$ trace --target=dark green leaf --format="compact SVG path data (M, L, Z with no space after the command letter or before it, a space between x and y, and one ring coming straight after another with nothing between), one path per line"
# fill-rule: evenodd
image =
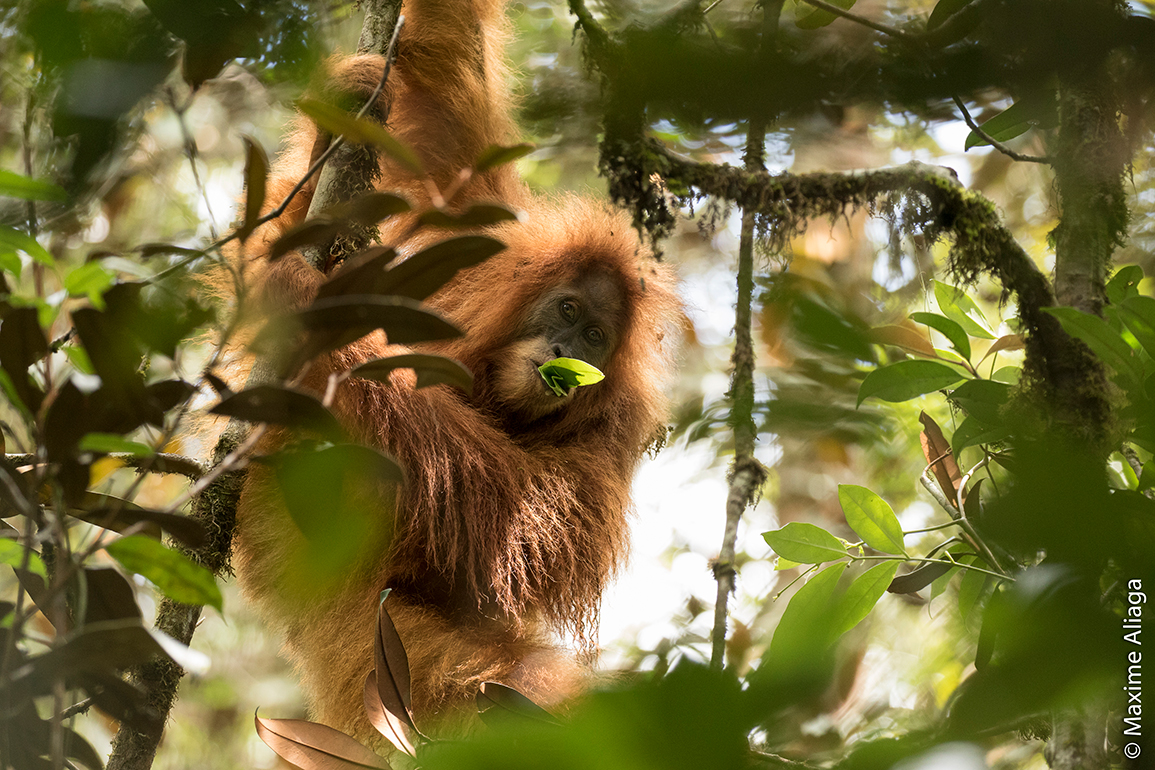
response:
M556 725L561 724L554 716L517 690L495 682L482 682L475 698L477 708L483 722L492 727L500 727L514 722L519 724L532 723L541 723Z
M125 577L112 567L103 567L97 568L85 567L82 572L86 587L84 594L85 598L83 625L87 626L101 622L128 619L141 620L141 611L136 602L135 592Z
M23 176L7 170L0 169L0 197L10 197L24 200L41 201L49 201L61 203L67 201L67 194L64 189L52 183Z
M373 247L346 260L318 289L317 299L342 295L362 295L383 294L377 289L385 283L385 269L397 256L395 249L384 247Z
M483 150L475 162L474 167L475 172L481 173L491 169L517 160L533 152L535 148L533 144L524 143L510 146L492 145Z
M208 605L223 613L223 597L211 572L190 560L187 556L145 536L132 535L119 538L106 546L106 551L129 571L144 576L164 594L175 601L192 605Z
M463 333L435 312L425 309L419 302L400 296L376 296L348 295L335 297L320 298L309 307L293 316L302 329L316 333L295 353L302 361L329 350L336 349L378 329L383 330L391 344L406 344L459 337ZM258 341L280 333L275 321L259 334Z
M389 157L414 174L421 176L424 172L421 162L414 151L394 138L383 126L371 119L359 118L335 106L312 99L305 98L298 101L297 105L300 110L310 117L323 129L332 134L343 136L346 140L354 143L375 145L384 151Z
M44 654L29 659L28 663L13 672L5 694L14 703L26 697L48 694L57 681L88 673L102 674L122 669L149 659L158 654L167 654L152 633L137 620L127 619L96 624L84 628L80 633Z
M375 226L387 217L410 211L411 207L407 200L397 195L375 191L358 196L350 201L335 206L326 211L326 216L331 219L341 221L348 220L365 227Z
M138 247L142 258L147 258L155 256L171 254L185 256L202 255L205 253L203 250L178 246L166 243L149 243Z
M1008 384L987 380L968 380L952 391L949 397L972 418L991 426L1001 426L1007 421L1000 415L1000 411L1010 398L1011 388Z
M1142 268L1137 265L1127 265L1118 269L1107 283L1105 289L1108 300L1111 305L1120 305L1130 298L1138 296L1138 286L1144 275Z
M944 561L931 564L924 563L909 572L894 578L887 589L890 593L915 593L957 567L952 564Z
M1119 308L1119 315L1123 323L1139 342L1148 355L1155 359L1155 299L1144 296L1136 296L1124 301Z
M890 505L874 492L864 487L852 485L838 485L838 495L840 504L850 526L866 545L884 553L905 555L902 528Z
M378 288L377 293L398 295L417 300L424 300L453 278L459 270L477 265L505 248L504 244L489 237L477 235L467 235L447 239L415 254L387 271L384 283Z
M958 457L962 450L968 447L983 444L996 443L1004 440L1011 434L1005 427L988 425L968 416L956 429L951 438L951 446L953 454Z
M846 557L846 547L838 538L817 526L809 523L799 522L791 522L781 529L763 533L763 537L777 554L789 560L802 564L817 564Z
M968 335L958 323L944 316L927 312L916 312L909 315L910 319L916 322L924 324L938 331L944 335L959 354L965 359L969 361L971 354L971 348Z
M40 324L36 308L11 308L0 323L0 366L9 377L12 385L20 400L30 412L38 411L43 398L42 390L29 378L28 368L48 354L48 341Z
M268 158L264 150L256 140L249 136L243 136L246 152L246 162L244 175L246 191L246 200L243 223L238 232L238 236L243 243L256 228L266 196L266 184L269 168Z
M1046 128L1057 125L1057 101L1052 91L1041 95L1035 95L1018 100L1005 110L980 124L980 128L989 136L999 142L1005 142L1018 136L1035 126ZM972 147L988 145L987 141L971 130L966 139L964 149L969 151Z
M936 28L942 24L951 16L974 0L939 0L928 19L927 26L928 31Z
M302 391L275 385L258 385L233 394L221 400L211 412L252 422L265 422L315 432L330 438L339 438L343 432L335 416L316 397Z
M406 354L380 359L371 360L358 366L351 371L352 376L378 381L387 382L391 373L400 368L413 369L416 375L416 389L439 384L448 384L459 388L468 394L472 393L473 376L462 364L455 360L443 356L424 354Z
M857 402L859 406L866 399L872 397L894 403L907 401L924 394L949 387L964 379L964 375L950 366L933 361L907 360L879 368L869 373L860 386Z
M497 224L506 221L516 221L519 217L515 212L503 206L490 204L476 204L469 207L459 214L455 214L436 209L430 210L422 214L419 218L420 223L427 226L448 228L459 227L480 227Z
M977 604L990 577L986 574L974 569L964 569L958 592L958 603L960 616L966 621ZM973 557L968 560L969 564L989 570L988 565L978 557Z
M809 12L796 21L798 27L802 29L816 29L830 24L839 17L835 14L822 9L812 10L811 7L799 3L799 12L805 10ZM847 11L854 6L856 0L832 0L831 4Z
M1067 333L1085 343L1105 365L1111 368L1121 379L1121 385L1128 390L1132 390L1143 380L1143 371L1129 344L1103 319L1070 307L1052 307L1042 309L1056 317ZM1135 319L1134 315L1128 314L1128 318Z
M315 245L331 240L342 230L342 224L327 217L323 216L307 220L291 228L273 243L269 250L268 259L272 262L301 247Z

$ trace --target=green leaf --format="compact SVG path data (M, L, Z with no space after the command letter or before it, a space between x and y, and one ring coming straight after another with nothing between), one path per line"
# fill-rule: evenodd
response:
M957 428L951 438L951 444L952 452L956 458L960 456L961 451L965 448L976 445L994 443L1006 439L1011 433L1004 427L987 425L972 417L967 417Z
M0 269L12 275L18 280L21 276L23 264L19 256L14 249L7 248L0 248Z
M1143 379L1143 371L1130 346L1107 322L1097 316L1085 313L1070 307L1053 307L1042 309L1058 319L1064 330L1072 336L1084 342L1101 361L1123 379L1120 385L1129 390L1134 390Z
M918 396L952 386L966 378L960 372L948 365L934 361L906 360L876 369L868 374L860 386L857 401L858 407L866 398L875 397L888 402L896 403L910 400Z
M297 108L310 117L324 130L341 136L353 143L374 145L380 148L391 158L416 175L422 175L424 171L420 160L413 150L392 136L383 126L371 119L357 117L336 106L312 99L305 98L298 101Z
M515 161L531 153L536 149L534 145L526 143L509 146L492 145L483 150L474 164L474 171L479 174L495 167Z
M246 161L244 174L246 199L243 224L236 232L239 238L243 243L256 228L266 196L266 184L269 168L268 158L262 146L250 136L242 136L246 151Z
M952 391L949 397L971 417L989 426L1001 426L1005 421L1000 415L1000 411L1010 398L1011 388L1008 384L987 380L968 380Z
M873 566L857 577L838 600L834 609L835 616L834 629L837 636L850 630L866 617L890 585L899 565L899 561L886 561Z
M479 264L505 249L505 245L495 239L479 235L465 235L447 239L414 254L385 272L384 278L375 286L375 292L398 295L417 300L424 300L453 278L458 271Z
M964 331L971 336L984 339L995 339L995 335L990 330L986 320L980 309L966 293L955 287L936 280L934 284L935 297L940 309L945 316L959 324Z
M864 487L853 485L838 485L838 497L848 523L865 544L884 553L905 555L902 528L890 505L874 492Z
M23 566L25 557L25 547L13 539L3 538L0 542L0 564L6 564L11 566L15 569L19 569ZM28 554L28 570L44 579L48 580L46 568L39 554L33 551Z
M924 324L943 334L955 349L965 360L969 361L971 354L971 348L968 336L960 324L942 315L926 312L917 312L909 314L910 319L918 323Z
M507 221L518 221L519 215L507 207L493 204L476 204L470 206L459 214L455 214L436 209L432 209L421 214L418 219L421 224L426 226L450 228L459 227L479 227L492 225Z
M822 9L818 9L807 13L795 22L800 29L816 29L830 24L839 17L831 12ZM831 4L847 11L854 6L856 0L832 0ZM800 3L798 9L800 13L804 10L810 11L810 7Z
M141 534L118 538L106 546L107 552L129 571L143 576L155 585L162 593L175 601L186 604L211 606L223 613L223 596L211 572L190 560L187 556Z
M0 226L0 249L6 247L24 252L34 260L46 266L51 267L55 265L55 258L33 238L25 233L10 227Z
M106 454L115 453L127 453L140 457L146 457L155 454L154 450L145 444L129 440L118 434L106 433L87 433L79 442L78 449L83 452L93 452Z
M1119 268L1107 283L1105 289L1108 300L1111 305L1120 305L1129 299L1138 296L1138 286L1144 276L1142 268L1137 265L1129 265Z
M957 567L945 562L938 563L923 563L911 571L893 579L887 590L893 593L915 593Z
M554 393L559 397L565 397L573 388L597 383L604 379L604 374L594 366L582 360L562 357L554 359L538 367L538 371Z
M1144 296L1136 296L1124 301L1119 308L1119 316L1125 326L1134 336L1150 357L1155 358L1155 299Z
M1021 366L1009 365L1000 368L991 375L991 380L1011 385L1017 385L1021 375Z
M343 432L337 418L313 395L296 389L268 384L254 386L225 397L209 411L213 413L253 422L264 422L311 431L330 438L339 439Z
M847 567L847 563L839 563L830 566L817 573L794 594L783 613L774 633L770 646L770 658L784 661L797 662L812 658L823 651L814 649L815 644L829 644L835 640L833 618L831 606L839 580Z
M1055 93L1049 91L1042 94L1032 95L1016 101L1010 107L979 125L984 133L1000 143L1008 141L1024 133L1032 127L1048 128L1057 125L1058 115L1057 102ZM972 130L965 140L964 151L977 146L985 146L989 143Z
M64 278L63 285L71 297L88 297L92 304L99 309L103 309L101 294L116 282L116 276L97 261L85 263L70 271Z
M82 347L69 345L66 345L60 348L71 364L79 371L85 374L94 374L95 370L87 353Z
M982 572L970 569L964 569L958 592L958 604L960 616L966 621L978 602L990 576ZM968 559L966 563L976 566L988 568L985 562L976 556Z
M802 522L791 522L781 529L763 533L764 539L779 556L801 564L817 564L847 557L846 549L839 539L816 525Z
M927 23L927 30L930 31L940 26L951 16L973 1L974 0L939 0L932 12Z
M368 361L351 370L351 376L384 382L394 370L407 368L415 371L417 389L438 384L448 384L459 388L468 394L472 393L473 377L469 370L456 360L442 356L425 354L406 354Z
M10 171L0 169L0 197L7 197L28 200L63 202L67 201L67 194L64 189L52 183L23 176Z

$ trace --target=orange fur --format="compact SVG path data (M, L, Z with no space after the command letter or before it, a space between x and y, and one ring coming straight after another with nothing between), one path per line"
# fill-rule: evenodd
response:
M590 640L603 589L626 555L631 476L666 415L664 392L680 310L670 270L650 258L623 217L573 195L551 200L532 195L509 165L471 179L457 201L496 200L525 212L524 221L485 229L508 249L459 275L427 302L467 332L464 338L417 348L456 357L475 373L475 393L470 397L444 386L414 390L412 374L395 374L388 384L349 379L338 389L333 407L355 438L392 453L407 470L402 488L360 487L347 491L366 512L367 529L338 587L293 584L309 548L287 515L270 473L254 467L245 486L235 542L235 565L243 587L284 637L320 720L367 740L374 735L361 708L361 686L371 666L378 591L393 588L387 606L409 653L418 724L438 719L464 731L477 685L489 678L516 687L545 705L580 693L588 672L549 638L555 631ZM382 103L392 102L389 129L418 152L431 178L443 188L487 146L514 140L501 48L506 34L503 8L493 0L408 0L398 60ZM561 410L533 420L518 417L515 407L526 397L504 385L498 369L520 351L519 326L537 297L590 271L611 275L626 299L619 341L600 384L575 390ZM309 186L284 216L253 234L243 259L271 296L288 307L307 302L323 277L294 253L269 270L263 256L280 233L303 218L313 189ZM302 119L269 182L269 199L277 203L306 169L316 130ZM342 371L366 360L404 351L373 334L313 365L309 385L319 389L329 371ZM359 55L335 64L333 77L344 89L368 93L380 78L382 59ZM381 188L402 191L418 208L429 205L424 185L385 160ZM408 222L403 216L382 222L381 241L407 254L448 234L422 231L405 243L395 243Z

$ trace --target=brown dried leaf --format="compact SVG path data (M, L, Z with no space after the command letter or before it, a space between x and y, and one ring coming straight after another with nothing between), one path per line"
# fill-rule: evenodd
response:
M482 683L475 699L480 716L488 725L507 724L510 718L554 725L561 724L554 716L515 689L499 683L490 681Z
M282 758L303 770L347 770L351 768L368 768L372 770L388 770L389 766L383 758L344 733L321 724L304 720L286 719L263 719L254 714L256 731L261 740Z
M1003 336L999 338L992 344L984 355L980 363L990 356L997 352L1008 350L1017 350L1025 348L1025 340L1021 335L1015 334Z
M961 474L950 448L950 444L945 438L940 428L934 420L924 412L920 412L919 419L924 428L920 436L920 442L928 464L945 495L957 509L958 488L961 483Z
M427 354L405 354L367 361L350 371L351 376L383 382L387 382L391 373L398 369L411 368L416 373L416 389L439 384L448 384L459 388L468 394L472 394L473 378L471 372L456 360L443 356Z
M385 709L402 721L415 732L419 733L413 721L411 707L411 680L407 652L382 600L379 606L379 616L375 647L375 665L378 694Z
M246 149L246 164L244 177L246 182L246 204L243 224L238 231L238 237L243 243L256 228L264 202L266 193L266 183L269 167L267 155L259 143L250 136L242 136Z
M867 335L871 342L898 347L913 353L930 358L938 357L932 344L926 337L913 329L898 325L887 325L870 329Z
M366 678L363 692L364 704L370 723L399 750L411 756L416 756L414 733L407 723L386 708L382 700L375 671L370 671Z

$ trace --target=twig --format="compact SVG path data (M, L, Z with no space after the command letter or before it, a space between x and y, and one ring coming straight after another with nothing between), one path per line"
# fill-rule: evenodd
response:
M800 0L814 7L844 18L914 46L921 46L921 41L916 37L896 28L879 23L821 0Z
M755 212L743 210L737 274L738 298L735 319L735 347L732 359L731 414L735 453L726 505L726 522L722 546L714 565L717 593L712 638L711 666L718 670L724 667L728 599L735 586L736 571L734 562L738 527L743 513L755 500L766 478L766 470L753 456L757 430L753 419L755 358L752 336L752 308L754 285L754 262ZM764 150L767 121L764 116L751 119L748 129L744 166L747 171L764 171ZM764 6L764 31L761 55L763 60L774 39L782 2L768 3Z
M952 99L961 112L964 120L973 132L998 151L1017 161L1049 164L1052 160L1045 156L1035 156L1018 153L992 137L983 130L972 117L962 100L957 96L952 96Z
M193 480L199 479L210 470L207 464L192 457L170 453L159 453L143 456L120 452L114 452L106 456L120 462L128 467L144 471L166 474L178 474ZM15 467L35 465L42 463L41 458L32 454L8 454L5 459Z

